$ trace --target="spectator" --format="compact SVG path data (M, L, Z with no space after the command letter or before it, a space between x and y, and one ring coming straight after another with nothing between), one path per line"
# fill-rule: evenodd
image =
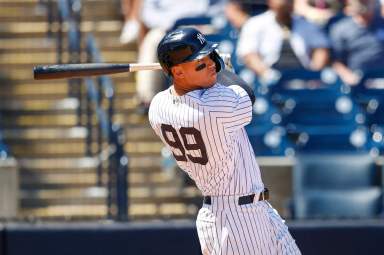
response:
M176 0L142 0L141 18L145 26L148 30L142 42L139 46L138 62L146 63L157 62L157 46L160 41L168 29L172 27L176 20L186 17L206 14L208 9L208 0L186 0L182 1ZM166 83L166 78L161 71L153 71L149 72L137 72L136 79L137 92L139 103L139 113L146 113L153 97L157 92L161 91Z
M248 68L252 70L259 76L259 80L263 83L270 83L274 78L278 72L277 70L305 68L306 69L319 70L326 66L329 58L329 43L327 38L320 28L300 17L292 16L293 4L293 0L268 0L269 10L263 14L250 18L244 25L241 32L238 44L238 54Z
M379 2L380 6L380 13L383 18L384 18L384 0L380 0Z
M122 10L124 17L124 24L120 37L120 43L125 44L133 43L133 42L139 38L140 34L141 22L140 20L141 0L122 0L121 3Z
M260 9L264 9L264 5L258 4L253 2L238 0L229 0L225 8L225 14L228 20L232 25L234 27L239 30L248 19L250 17L254 15L259 12Z
M357 71L363 71L384 66L384 26L383 19L378 14L375 18L375 0L348 0L346 8L346 12L349 16L342 19L333 26L330 32L334 55L334 61L333 66L344 82L350 85L357 85L359 78Z
M324 25L333 17L342 10L344 1L338 0L295 0L294 9L296 14L304 17L309 20L318 24Z

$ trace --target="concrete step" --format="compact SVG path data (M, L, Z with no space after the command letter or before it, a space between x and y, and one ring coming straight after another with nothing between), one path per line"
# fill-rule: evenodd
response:
M18 216L22 219L45 219L54 220L73 219L71 220L79 219L83 220L85 219L89 220L94 219L103 219L107 217L107 208L106 203L102 205L75 205L69 206L65 205L55 206L47 206L39 208L21 208Z
M56 189L79 188L84 188L98 184L98 177L96 169L91 172L82 172L78 173L74 172L66 173L58 173L48 172L50 173L33 172L26 170L20 171L20 185L21 189L29 190L34 189ZM170 175L163 172L146 172L142 173L134 172L129 172L128 177L129 187L134 187L147 186L147 185L159 187L164 186L171 186L175 181ZM104 169L101 182L105 185L108 181L107 173L108 169Z
M3 5L12 5L17 6L22 5L20 6L29 5L33 6L38 4L39 2L39 0L0 0L0 6ZM105 2L105 0L83 0L82 3L85 4L95 4L99 3L101 4Z
M42 38L0 38L0 50L6 52L24 52L26 53L36 51L48 52L53 51L56 49L56 42L54 39Z
M17 143L18 141L39 142L49 141L76 140L84 140L88 133L86 128L82 127L71 127L69 128L29 128L7 129L2 129L2 138L6 141L11 143L13 142Z
M23 209L20 213L20 218L31 219L36 219L59 220L67 219L76 220L84 220L105 219L107 216L107 207L104 205L79 205L67 206L49 206L41 208ZM184 203L169 203L158 205L151 203L145 204L131 204L129 210L129 217L133 220L160 219L167 219L186 218L193 219L198 211L198 207L194 205L187 205Z
M52 127L72 127L77 125L77 116L72 113L65 113L58 115L57 112L49 112L51 113L46 113L33 116L34 115L3 115L1 119L1 124L2 128L12 128L19 127L23 128L28 127L45 127L43 128Z
M37 112L39 113L44 112L48 112L71 113L75 112L79 105L79 101L75 98L53 99L32 99L27 98L23 99L3 99L0 103L0 111L7 112L17 111L17 114L20 114L24 112Z
M56 158L36 158L18 157L18 165L21 171L42 172L50 172L52 171L57 173L80 172L88 172L93 171L98 166L99 162L98 158L90 157L78 157Z
M0 84L0 100L12 98L13 99L20 99L24 98L33 99L37 99L41 98L48 99L60 99L64 98L68 96L68 83L62 80L58 82L50 81L50 83L44 83L36 81L34 83L30 82L24 83L23 82L6 85L7 84Z
M26 53L31 52L51 52L56 50L57 44L56 37L50 38L45 37L43 38L0 38L0 50L8 52L22 52ZM126 45L121 45L117 37L97 37L96 40L98 46L100 50L119 50L137 51L137 45L133 43ZM63 40L63 45L67 45L67 41L65 37Z
M42 173L73 173L91 172L98 167L99 161L96 157L87 157L47 158L26 158L18 157L18 165L22 172L23 171ZM146 172L162 172L161 167L162 157L159 155L155 155L151 156L147 155L129 155L129 171L141 173Z
M128 126L124 127L126 139L129 141L159 141L158 137L155 133L152 128L146 125L142 125L136 126L130 125L132 126Z
M20 193L21 202L29 201L30 204L34 203L35 206L38 206L40 202L46 204L52 204L59 203L61 200L66 202L61 204L76 204L81 197L85 201L88 199L100 199L100 203L104 203L107 196L107 192L106 188L94 186L95 187L77 188L29 190L24 189ZM150 187L130 187L128 191L129 200L133 203L145 203L149 202L156 203L163 203L181 201L193 200L197 195L189 196L192 194L185 194L182 189L174 185L173 186L163 187L154 186Z
M54 128L46 128L14 128L2 129L2 138L8 143L21 143L25 142L32 143L30 142L43 143L54 143L57 141L74 141L79 140L83 141L86 139L88 132L85 127ZM146 126L137 126L135 127L131 127L125 128L125 134L127 141L134 142L138 141L145 142L156 142L160 141L159 139L151 128Z
M46 37L49 26L47 22L30 22L2 22L2 26L0 28L0 38L42 38ZM83 21L80 28L82 33L92 32L96 36L115 36L115 39L120 34L122 26L122 22L113 20L101 20L96 21ZM63 30L65 33L67 30L66 25L64 25Z
M32 3L27 4L15 3L12 4L8 3L0 3L0 21L16 22L20 21L20 17L22 16L24 21L47 21L47 12L44 6ZM110 20L119 19L121 16L117 8L112 4L105 1L94 1L90 2L84 1L83 5L82 14L82 21L105 20ZM56 16L57 9L56 4L54 4L53 9Z
M85 141L79 140L63 140L59 141L51 140L49 143L44 141L38 141L32 142L24 141L12 142L9 146L12 154L16 157L69 157L85 155L86 149L86 145ZM138 141L133 142L127 142L124 147L127 154L130 155L156 155L160 154L163 145L160 141L154 142L150 141L148 142Z
M14 53L6 53L0 54L0 66L5 65L9 67L12 65L34 65L51 64L55 64L56 60L56 52L32 52L27 54L20 52ZM118 51L103 51L102 55L105 62L115 63L127 63L136 62L136 51L126 51L122 52ZM64 63L68 62L68 54L64 54L63 59ZM31 75L32 73L32 69L30 69Z
M69 188L85 188L97 185L98 177L95 169L93 172L71 173L38 173L26 171L20 171L20 188L23 190L50 189L55 190L59 190Z
M38 81L22 82L15 82L9 81L9 84L0 83L0 100L12 98L15 99L21 99L25 98L32 99L60 99L64 98L68 96L69 86L66 80L61 79L56 81L52 80L49 82ZM115 93L117 98L127 97L131 97L135 96L136 92L136 85L133 81L127 82L119 82L114 85Z
M134 96L131 97L117 98L114 100L114 106L116 110L116 113L121 113L125 114L134 112L135 111L136 111L138 103L139 103L136 97Z
M114 116L114 122L119 124L123 126L124 127L132 125L142 125L146 124L149 125L148 120L148 118L149 117L138 114L133 114L135 113L130 114L120 113L116 113Z
M85 155L86 149L86 145L84 141L76 141L78 140L73 141L69 140L70 141L56 141L56 143L43 143L45 144L34 142L31 143L27 142L22 142L9 144L10 150L12 154L16 157L79 157Z
M0 102L0 111L5 112L11 112L16 111L16 113L11 113L16 115L29 114L27 113L35 114L51 112L66 113L75 113L79 105L79 101L75 98L63 98L59 99L53 98L36 98L22 97L15 99L3 98ZM117 97L114 102L115 112L126 114L135 111L138 103L136 97L132 96L128 97L127 96L123 97Z
M124 147L126 152L129 155L160 155L161 151L161 150L164 146L162 142L160 141L144 141L138 142L140 141L137 141L133 142L127 142Z
M87 129L84 127L31 127L29 128L6 128L2 129L2 138L9 142L13 142L17 143L19 141L23 142L24 141L31 142L46 143L64 140L84 140L87 135ZM160 141L159 139L151 128L145 125L131 125L124 128L126 140L132 142L140 141L147 142L156 142Z

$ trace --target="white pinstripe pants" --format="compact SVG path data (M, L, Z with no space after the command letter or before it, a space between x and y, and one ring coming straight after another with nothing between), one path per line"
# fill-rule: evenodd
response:
M204 204L198 214L196 223L198 235L203 255L276 255L301 254L294 240L291 236L286 225L275 209L266 201L255 202L251 204L237 205L238 197L234 196L224 196L220 197L212 197L212 205Z

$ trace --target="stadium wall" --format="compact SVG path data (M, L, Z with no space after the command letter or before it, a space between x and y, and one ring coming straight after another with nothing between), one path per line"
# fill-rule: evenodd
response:
M0 255L4 255L5 253L4 254L5 250L4 250L5 248L5 244L4 229L2 225L0 223Z
M176 254L191 255L201 254L194 222L167 222L165 223L122 223L68 224L6 224L6 249L3 255L23 255L27 254L50 255L70 255L92 255L111 254L116 255L123 254L144 255L165 254L172 255ZM384 223L378 221L372 222L328 222L321 221L317 222L302 222L289 224L290 229L304 255L314 255L321 254L334 255L346 254L350 255L383 254Z

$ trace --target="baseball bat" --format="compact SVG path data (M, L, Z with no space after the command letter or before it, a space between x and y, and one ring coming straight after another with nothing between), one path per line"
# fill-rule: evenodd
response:
M83 64L68 64L46 65L42 65L34 67L34 79L37 80L49 79L72 78L85 77L90 76L112 74L127 72L132 72L146 70L160 70L161 68L160 63L151 63L147 64L141 63L119 64L105 63L85 63Z

